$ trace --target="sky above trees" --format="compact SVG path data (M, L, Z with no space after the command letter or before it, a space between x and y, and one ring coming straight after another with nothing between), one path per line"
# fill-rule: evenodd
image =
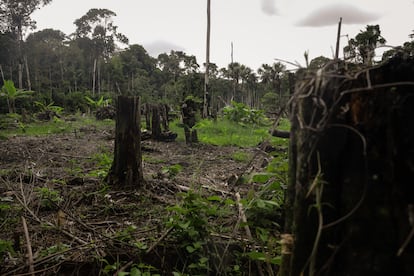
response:
M211 46L210 61L224 68L231 60L231 43L233 43L233 60L257 69L264 63L271 63L277 58L304 65L304 52L309 50L309 58L312 59L321 55L331 57L335 46L338 18L343 17L341 48L347 45L347 34L351 39L369 24L380 24L382 36L387 39L387 45L396 46L410 40L409 36L414 28L412 17L414 13L414 0L404 0L393 1L385 0L315 0L311 1L297 0L212 0L211 7ZM101 8L108 9L116 13L114 19L119 31L128 37L131 44L142 44L148 52L155 57L160 53L175 50L181 50L190 55L195 55L200 65L205 59L206 19L206 0L179 0L175 1L159 0L54 0L48 5L35 12L32 17L36 20L38 29L51 28L60 30L67 34L73 33L76 28L74 21L84 15L90 8Z

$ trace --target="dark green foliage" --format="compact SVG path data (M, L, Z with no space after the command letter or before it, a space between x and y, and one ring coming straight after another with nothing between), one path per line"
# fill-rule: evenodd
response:
M223 109L224 117L229 120L235 122L243 124L263 125L269 122L268 121L264 114L263 110L249 109L245 104L232 101L230 106L228 106Z

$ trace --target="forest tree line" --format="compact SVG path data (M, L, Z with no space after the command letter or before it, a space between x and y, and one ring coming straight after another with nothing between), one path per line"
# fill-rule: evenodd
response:
M37 9L49 4L52 0L3 0L0 4L0 57L1 85L7 80L12 80L18 89L35 91L36 99L47 104L53 102L69 111L84 111L87 106L85 96L93 98L101 97L112 98L117 95L131 95L141 96L144 102L163 102L175 107L188 96L203 99L204 71L204 64L200 64L196 57L182 51L173 51L160 54L157 58L151 57L142 45L129 44L128 38L118 31L118 27L112 22L116 15L113 11L106 9L91 9L83 17L73 20L77 30L71 34L66 34L59 30L51 29L35 30L35 23L30 16ZM284 64L277 62L263 65L256 70L237 62L230 62L226 68L219 68L213 63L209 63L211 106L216 109L230 103L232 100L243 103L251 108L264 109L269 112L277 112L289 96L289 73ZM355 58L355 62L365 62L368 54L379 44L385 44L385 39L380 36L379 26L368 26L363 36L350 40L347 51L350 58ZM308 67L315 68L322 66L331 59L324 57L318 57L310 62ZM3 97L0 101L0 113L7 113L7 106ZM33 107L27 100L21 107L29 110ZM413 49L413 42L408 42L403 46Z

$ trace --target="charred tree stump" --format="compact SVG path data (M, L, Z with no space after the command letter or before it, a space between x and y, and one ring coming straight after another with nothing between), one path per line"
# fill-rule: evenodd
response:
M181 108L184 127L184 129L185 139L187 144L198 143L198 138L196 129L192 128L195 126L196 122L196 117L197 109L195 101L190 98L185 100Z
M173 141L177 138L177 134L170 131L169 128L169 109L168 105L164 104L146 104L144 108L144 112L146 120L146 127L148 131L143 132L142 140L151 138L152 140L169 142Z
M151 105L147 103L144 106L144 112L145 116L146 128L148 130L150 130L151 126Z
M164 133L165 132L169 132L169 106L166 104L160 104L160 113L161 121Z
M160 140L161 134L161 125L160 114L160 110L158 105L153 105L151 109L152 113L151 128L152 135L152 139L156 140Z
M140 101L139 97L133 97L119 96L117 104L116 129L114 152L114 159L110 170L106 178L107 182L111 185L126 186L131 186L138 187L142 185L143 179L141 145L140 130Z
M292 126L290 142L290 162L289 183L286 195L286 221L282 243L282 262L280 275L414 275L414 239L410 234L414 233L414 186L411 181L414 177L414 58L395 58L380 67L364 69L347 79L351 72L341 75L334 63L330 72L323 71L311 78L303 80L297 87L292 106Z

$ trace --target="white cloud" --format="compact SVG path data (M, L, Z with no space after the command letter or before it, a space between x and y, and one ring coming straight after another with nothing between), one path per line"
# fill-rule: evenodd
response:
M346 4L336 4L323 7L314 11L295 25L300 26L304 26L315 27L328 26L337 24L341 16L343 19L343 24L363 24L371 22L380 18L380 15L374 13L370 13L357 8L354 6Z

